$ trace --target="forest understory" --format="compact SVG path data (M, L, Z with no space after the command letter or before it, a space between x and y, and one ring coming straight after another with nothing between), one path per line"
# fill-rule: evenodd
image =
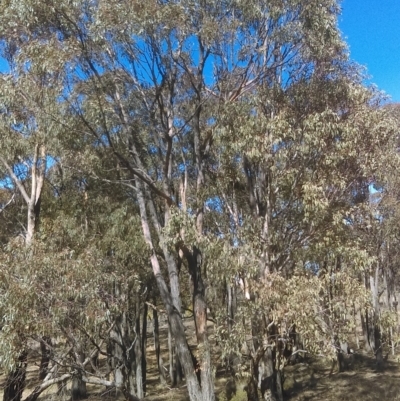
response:
M391 349L386 350L382 369L377 369L375 355L363 349L362 341L358 341L360 348L352 348L353 354L348 356L345 372L338 372L337 364L323 357L305 356L299 359L296 363L287 365L284 370L284 377L283 384L285 401L352 401L356 400L371 401L379 400L392 401L400 401L400 358L392 354ZM147 333L147 361L148 365L146 386L147 390L145 399L149 401L188 401L187 389L184 382L178 386L172 387L168 384L161 384L156 362L151 320L149 320L149 329ZM247 382L246 374L242 377L236 379L229 375L221 362L219 346L213 345L213 361L217 369L215 383L216 392L218 401L248 401L245 389ZM31 393L38 384L38 376L40 360L40 350L37 343L32 342L28 360L26 387L23 394L23 400ZM108 390L103 387L89 384L87 388L87 399L94 401L103 401L126 400L122 393L117 394L115 388ZM40 395L38 401L71 401L71 386L69 382L64 386L55 385L49 388ZM168 326L165 324L160 327L160 337L162 358L165 362L164 369L168 372ZM185 325L188 337L193 339L192 348L195 354L195 334L192 319L185 319ZM4 386L6 377L2 371L0 377L0 389ZM213 331L213 325L209 324L210 339L214 344ZM105 366L106 358L101 358L99 364Z

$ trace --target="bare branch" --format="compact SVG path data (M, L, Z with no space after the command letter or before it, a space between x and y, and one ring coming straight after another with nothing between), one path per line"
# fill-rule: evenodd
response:
M3 208L0 209L0 213L2 213L5 209L5 208L11 204L15 197L15 193L14 193L9 201L5 204Z
M26 203L29 204L30 200L30 198L27 193L23 184L19 178L17 177L12 168L2 156L0 156L0 160L6 168L12 179L15 184L18 188Z

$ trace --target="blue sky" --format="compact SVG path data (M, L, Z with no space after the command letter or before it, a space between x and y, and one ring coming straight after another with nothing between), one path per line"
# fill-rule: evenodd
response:
M400 102L400 0L342 0L342 14L339 18L339 27L342 32L344 39L349 45L351 59L366 67L371 78L370 82L375 84L391 96L393 101ZM5 65L0 58L0 71L5 71Z
M370 81L391 96L393 101L400 102L400 0L343 0L341 4L342 8L342 14L339 18L339 26L345 39L349 46L351 59L367 67L367 72L372 77Z

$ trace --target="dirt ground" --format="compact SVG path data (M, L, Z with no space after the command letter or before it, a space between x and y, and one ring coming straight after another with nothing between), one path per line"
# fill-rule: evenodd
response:
M303 364L287 367L284 386L286 394L285 400L290 401L371 401L379 400L382 401L396 401L400 400L400 365L395 358L386 361L384 368L380 371L376 371L375 361L373 356L360 352L353 355L353 360L347 371L340 373L331 373L331 366L325 361L321 359L311 359L307 362Z
M374 356L361 350L354 353L349 361L348 371L341 373L333 372L331 363L322 358L306 358L298 364L286 367L284 373L284 396L286 401L400 401L400 358L390 356L385 362L385 367L380 371L376 371ZM179 388L173 388L160 384L157 370L155 366L155 355L151 333L149 331L147 353L148 361L146 401L188 401L185 385ZM29 361L27 376L27 387L24 393L24 397L30 394L37 383L38 371L38 354L32 354ZM113 392L105 393L104 388L88 385L88 400L95 401L106 401L123 400L123 396L118 396ZM216 390L219 400L227 400L226 394L232 384L225 375L225 371L221 366L216 373ZM39 398L40 401L67 401L69 397L68 387L61 394L57 392L57 386L53 386L45 391ZM244 386L238 383L236 387L240 390L233 401L246 401L245 393L239 389ZM163 344L163 361L166 366L168 359L166 344ZM163 342L166 342L167 333L164 326L162 334ZM3 386L5 378L3 373L0 377L0 390ZM215 359L219 351L215 350ZM192 329L189 325L188 330Z

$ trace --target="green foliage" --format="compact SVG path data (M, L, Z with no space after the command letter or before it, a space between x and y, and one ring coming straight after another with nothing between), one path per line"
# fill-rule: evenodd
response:
M98 345L110 335L111 328L124 315L133 321L138 312L135 301L158 296L155 280L165 303L170 295L175 308L193 303L189 278L204 279L204 294L213 318L223 358L255 357L254 345L279 347L279 338L287 339L295 326L308 352L334 356L333 338L346 339L354 330L355 308L372 310L373 302L364 282L377 263L394 277L397 260L398 192L398 109L381 107L383 98L373 89L364 87L362 70L348 60L347 49L337 28L338 4L335 0L211 1L59 1L7 0L0 5L0 30L1 50L11 70L1 76L1 182L7 183L0 195L1 207L18 188L27 188L35 176L35 168L50 160L41 200L41 212L32 247L26 249L15 241L27 207L19 197L8 208L7 223L1 226L1 290L0 311L3 318L0 339L1 365L11 370L27 339L46 335L63 337L67 343L79 339ZM195 246L202 253L197 276L185 269ZM368 186L372 181L382 189L379 203L368 202ZM32 151L40 146L47 154L35 165ZM381 314L381 325L386 328L395 324L389 315Z

